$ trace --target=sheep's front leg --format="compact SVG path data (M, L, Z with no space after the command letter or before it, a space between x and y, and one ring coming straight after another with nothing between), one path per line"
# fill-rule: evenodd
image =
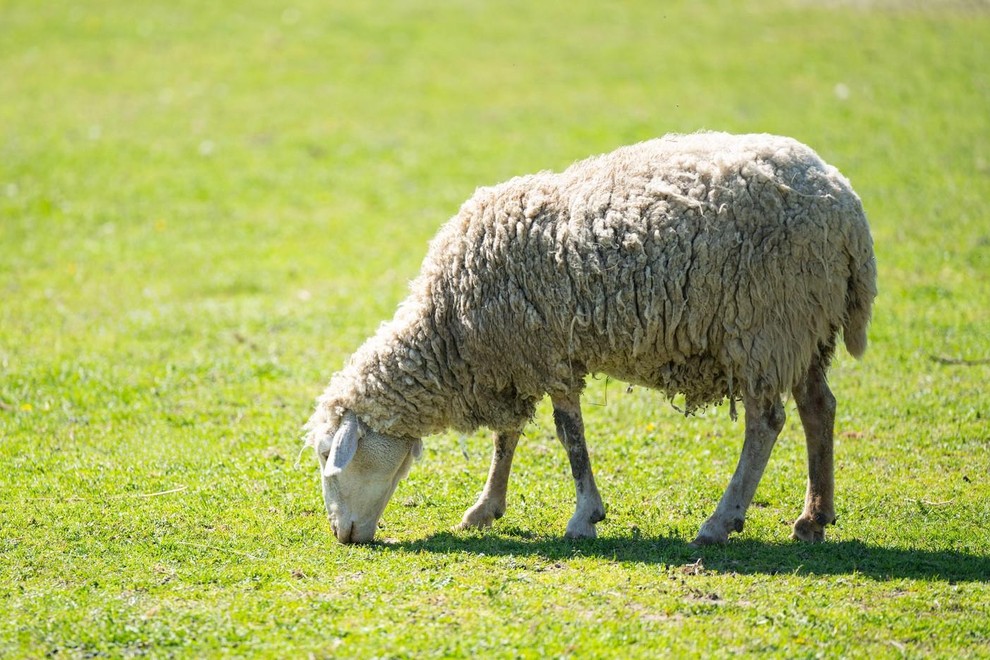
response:
M792 391L805 432L809 475L804 510L794 524L792 538L810 542L819 542L825 539L825 526L835 521L834 500L833 430L836 407L836 401L827 384L824 369L817 359L811 366L804 380Z
M494 520L501 518L505 513L507 487L515 448L519 437L519 432L496 432L493 437L494 446L490 468L487 480L483 490L476 503L466 511L461 522L458 526L459 529L490 527Z
M745 402L745 438L737 468L713 515L705 521L692 544L697 545L706 545L726 542L730 533L743 530L745 516L766 466L773 447L785 420L785 413L779 398L768 404L747 398Z
M554 419L558 438L567 451L569 461L576 488L576 509L567 526L565 536L569 538L594 538L596 534L595 524L605 518L605 510L593 476L585 440L584 429L580 408L579 395L551 396L554 412Z

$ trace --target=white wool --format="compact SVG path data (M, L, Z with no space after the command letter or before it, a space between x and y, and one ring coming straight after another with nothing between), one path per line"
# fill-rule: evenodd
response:
M468 431L483 425L498 430L521 430L544 394L580 391L587 373L599 373L685 397L689 410L747 393L766 401L796 386L816 355L828 363L840 327L848 350L858 357L866 348L866 329L876 288L876 268L869 229L860 201L845 178L800 142L778 136L703 133L667 136L580 161L560 173L542 172L478 190L436 235L407 299L331 380L308 425L310 444L336 429L341 415L349 409L374 430L400 437L420 437L449 428Z

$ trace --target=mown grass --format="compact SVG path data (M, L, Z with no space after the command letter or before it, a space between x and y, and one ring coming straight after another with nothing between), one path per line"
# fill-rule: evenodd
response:
M171 656L689 656L763 652L780 656L984 656L990 654L990 407L986 393L990 353L990 19L984 2L805 2L388 2L371 7L341 2L36 2L0 0L0 613L0 655L16 657ZM609 513L596 541L562 541L574 491L545 407L531 426L518 455L506 517L489 533L449 532L482 485L489 453L485 435L431 437L426 453L387 509L382 544L346 548L331 541L311 456L299 454L300 427L325 379L400 301L434 231L476 187L664 133L701 128L786 133L807 142L849 176L864 200L876 238L881 287L866 360L838 359L830 378L840 403L837 440L838 524L825 545L809 547L786 540L803 495L803 444L793 408L743 534L723 548L692 549L687 544L731 475L742 431L721 408L685 420L656 393L593 380L585 406L593 460Z

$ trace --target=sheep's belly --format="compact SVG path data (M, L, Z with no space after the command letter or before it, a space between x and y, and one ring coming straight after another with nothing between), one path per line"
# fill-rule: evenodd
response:
M658 390L670 397L680 394L685 394L688 408L692 409L719 402L727 396L738 395L741 391L740 384L733 384L730 392L730 384L726 372L713 356L696 356L679 362L653 363L646 359L619 362L613 361L599 365L594 371L632 384Z

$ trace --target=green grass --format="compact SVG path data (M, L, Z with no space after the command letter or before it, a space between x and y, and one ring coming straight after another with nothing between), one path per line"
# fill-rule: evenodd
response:
M681 657L763 652L782 657L990 656L990 364L940 364L932 356L983 361L990 357L990 19L985 2L508 2L391 0L370 9L356 2L46 2L0 0L0 655L6 657L180 656L363 657ZM585 410L594 467L610 514L593 542L560 539L574 502L568 468L544 406L519 447L507 515L488 533L450 533L483 484L490 446L485 434L436 436L385 512L384 544L348 548L332 541L312 456L299 454L301 427L326 379L398 303L436 229L476 187L664 133L704 128L782 133L804 140L849 176L863 198L876 238L881 290L865 361L839 356L830 378L840 404L837 434L837 525L824 545L809 547L786 540L803 498L803 443L794 406L743 533L725 547L697 550L686 545L729 481L743 431L722 408L686 420L655 393L600 379L590 383Z

